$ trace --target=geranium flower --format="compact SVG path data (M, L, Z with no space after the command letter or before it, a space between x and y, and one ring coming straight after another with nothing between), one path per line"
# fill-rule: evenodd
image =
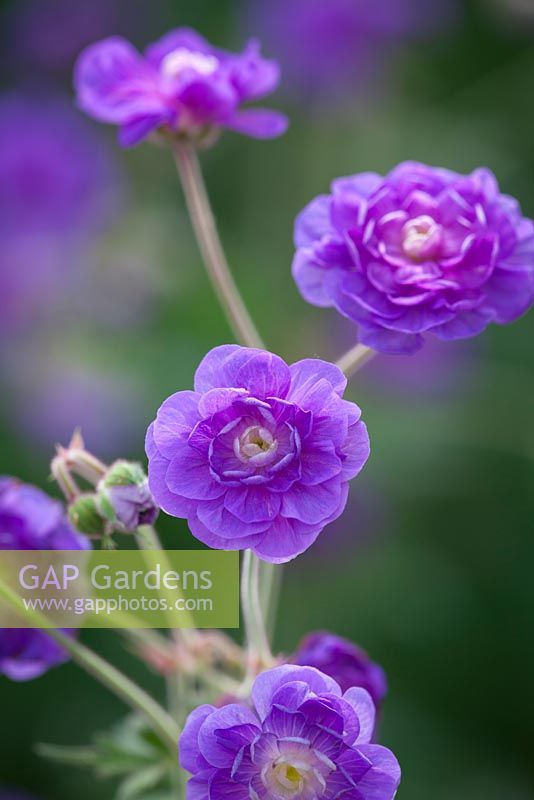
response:
M277 563L288 561L311 546L324 527L343 513L348 495L348 481L360 472L369 455L369 438L358 406L342 399L347 380L336 366L317 359L307 359L288 366L280 357L264 351L228 345L214 348L202 361L195 375L195 391L180 391L165 400L147 434L146 448L149 461L149 486L158 505L170 515L186 518L193 534L205 544L218 549L251 549L262 559Z
M157 130L193 138L207 136L211 131L226 128L257 138L272 138L280 135L288 128L285 115L271 110L242 108L243 104L258 100L273 91L279 83L279 69L277 63L261 58L257 41L250 41L242 54L233 54L214 47L193 30L182 28L170 32L157 42L149 46L142 56L126 39L118 37L109 38L88 47L80 54L75 71L75 85L80 107L94 118L120 127L120 141L123 146L133 146Z
M467 176L417 163L403 163L385 177L369 172L333 182L332 193L314 199L297 218L295 232L296 253L292 271L303 298L314 305L335 308L359 324L359 342L386 353L411 353L422 347L426 333L448 340L476 336L490 323L506 324L520 317L534 302L534 222L523 217L517 201L501 193L494 175L488 169L479 169Z
M237 703L218 708L208 705L200 706L189 716L179 742L181 766L192 774L187 790L187 798L254 800L388 800L393 798L400 780L400 769L396 758L387 748L369 743L374 727L375 708L371 698L363 688L351 688L343 694L337 682L315 669L285 665L262 673L255 681L252 691L252 706Z
M10 478L0 478L0 550L85 550L89 548L88 540L75 532L66 521L63 505L35 487L20 483ZM67 652L42 630L26 629L0 629L0 672L13 680L22 681L33 679L68 659Z

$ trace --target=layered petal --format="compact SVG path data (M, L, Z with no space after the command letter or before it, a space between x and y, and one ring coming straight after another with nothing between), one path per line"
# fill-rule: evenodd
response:
M304 299L320 307L335 306L339 312L359 325L359 342L382 352L402 355L416 352L424 343L423 334L434 334L440 338L465 338L481 332L491 322L503 324L513 321L534 304L532 277L534 273L534 230L532 222L523 218L517 201L500 193L496 178L488 169L479 169L467 176L413 162L405 162L383 177L367 173L333 181L331 194L312 201L297 218L293 275Z

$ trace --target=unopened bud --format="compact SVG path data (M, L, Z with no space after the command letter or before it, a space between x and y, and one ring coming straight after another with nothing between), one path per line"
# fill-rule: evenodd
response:
M102 516L98 508L96 496L93 494L82 494L69 505L68 512L69 518L74 528L80 532L89 535L102 537L107 534L107 525L106 521Z
M126 532L133 532L142 525L152 525L155 521L159 512L148 485L148 480L141 466L137 463L120 460L111 465L98 487L98 505L101 512L111 523L119 529Z

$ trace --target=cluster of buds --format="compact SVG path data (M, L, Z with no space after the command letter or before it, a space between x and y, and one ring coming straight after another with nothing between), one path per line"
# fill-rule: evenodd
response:
M92 538L100 540L103 548L111 548L115 546L112 538L114 533L135 533L139 527L153 524L158 516L158 510L149 488L146 474L140 464L123 460L119 460L108 466L86 450L81 433L76 430L68 447L58 446L56 454L51 464L52 475L62 490L67 500L69 518L74 528ZM86 485L80 486L79 479Z

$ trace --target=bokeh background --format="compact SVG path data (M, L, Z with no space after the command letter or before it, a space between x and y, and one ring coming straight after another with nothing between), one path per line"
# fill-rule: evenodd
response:
M520 197L526 215L534 216L534 5L531 0L98 0L17 0L0 3L0 370L0 470L49 489L48 464L54 446L81 425L88 446L105 460L123 456L142 458L144 430L164 396L191 385L193 368L208 349L232 337L202 270L169 154L147 145L126 153L118 150L113 131L95 125L74 109L70 85L73 60L84 44L114 32L129 36L141 46L173 26L191 24L222 47L239 48L245 37L255 33L284 65L284 83L275 101L292 117L288 135L272 143L260 143L229 134L202 159L231 263L248 304L271 348L290 360L313 354L333 360L354 342L354 330L334 313L305 306L290 278L293 217L311 197L326 190L331 178L365 170L386 171L403 159L416 159L466 172L482 164L495 170L504 191ZM404 776L399 797L422 800L526 800L534 791L532 720L534 711L534 507L533 474L534 314L507 328L494 328L472 342L430 345L414 357L380 357L353 380L349 395L362 406L374 444L371 461L353 488L347 514L323 533L315 547L285 569L275 646L289 653L305 631L326 627L361 643L385 668L391 681L381 737L399 756ZM114 785L41 760L32 750L33 742L84 743L124 712L119 703L69 664L32 683L18 685L0 677L0 787L17 787L45 800L114 798ZM85 633L88 641L158 694L159 680L127 653L111 634ZM182 521L161 518L160 527L168 548L196 546Z

